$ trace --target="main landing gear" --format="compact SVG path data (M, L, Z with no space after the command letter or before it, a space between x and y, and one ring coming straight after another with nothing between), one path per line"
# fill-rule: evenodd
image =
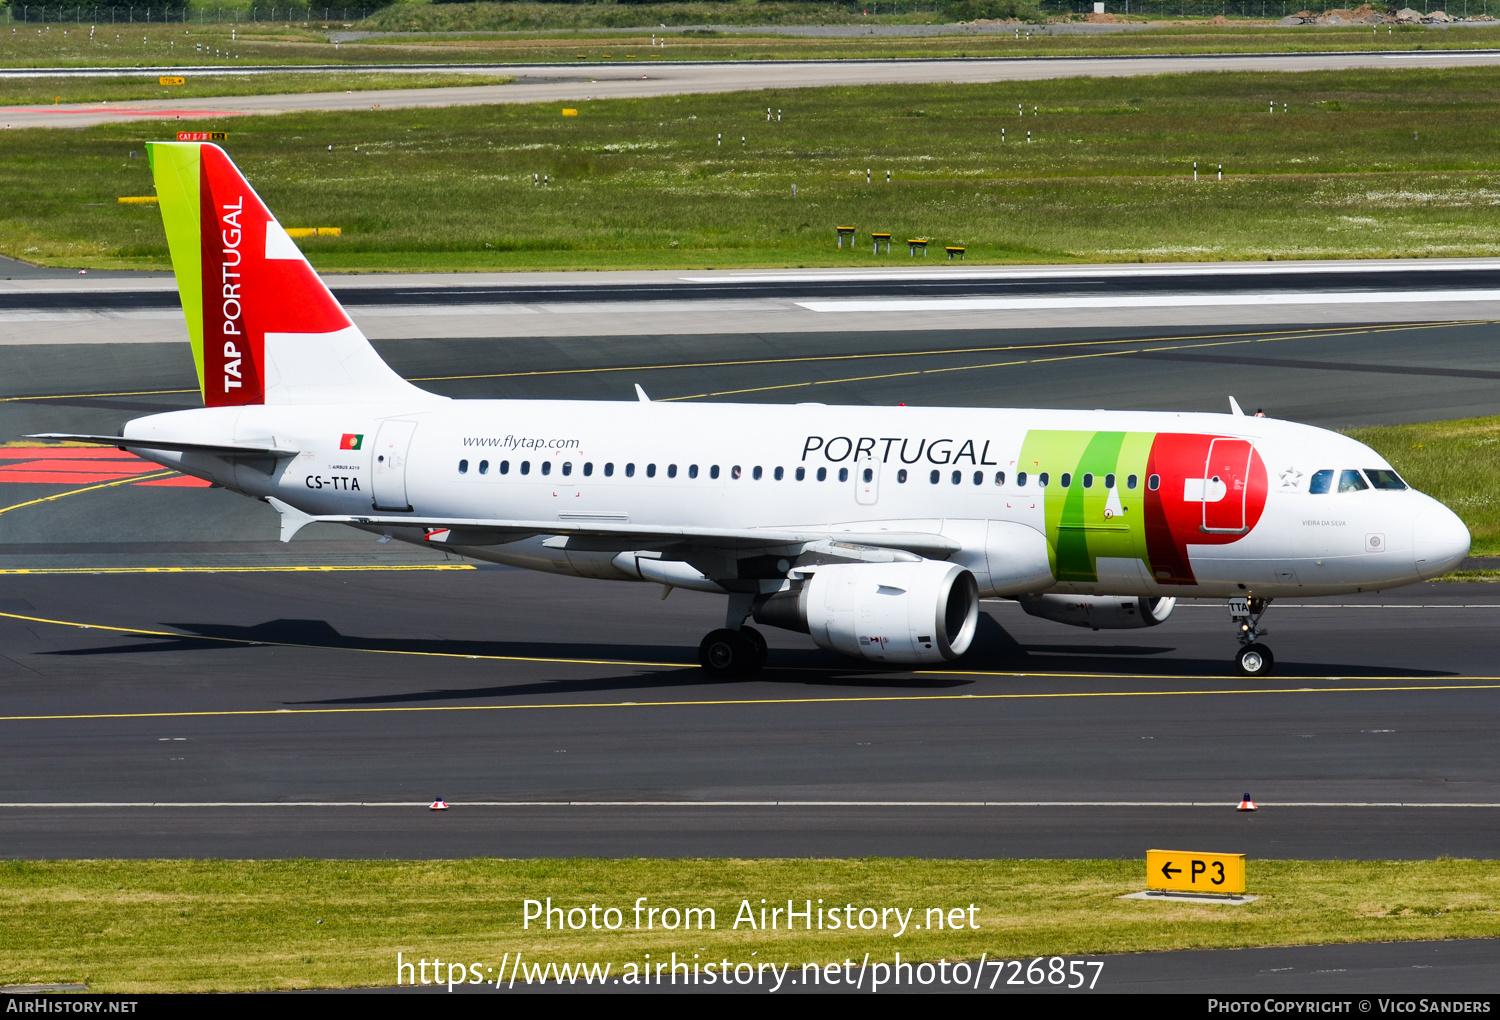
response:
M731 594L726 612L726 626L709 633L699 645L699 661L704 671L714 678L739 678L758 672L766 663L768 652L767 642L759 630L742 624L750 617L754 602L754 595L737 593Z
M699 660L703 670L715 678L732 678L748 676L760 670L765 664L768 652L766 640L756 628L744 626L736 630L723 628L712 631L700 643Z
M1269 607L1271 599L1254 597L1246 599L1231 599L1229 603L1230 615L1237 628L1237 637L1241 645L1235 659L1237 668L1240 674L1247 677L1261 677L1270 675L1274 664L1274 657L1270 649L1258 640L1268 632L1260 626L1261 618Z

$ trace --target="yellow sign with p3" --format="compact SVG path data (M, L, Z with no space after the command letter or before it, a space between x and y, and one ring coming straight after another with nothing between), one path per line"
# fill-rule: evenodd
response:
M1148 888L1181 892L1232 894L1243 894L1246 889L1245 855L1162 850L1149 850L1146 857Z

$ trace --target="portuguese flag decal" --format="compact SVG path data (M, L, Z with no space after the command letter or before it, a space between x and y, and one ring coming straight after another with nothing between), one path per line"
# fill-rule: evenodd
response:
M339 450L360 450L362 446L363 434L342 434Z

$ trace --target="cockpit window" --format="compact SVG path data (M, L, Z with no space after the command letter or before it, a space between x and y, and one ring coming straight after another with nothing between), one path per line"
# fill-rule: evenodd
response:
M1340 475L1338 490L1341 493L1364 490L1370 488L1358 471L1353 469L1343 469Z
M1327 494L1330 490L1334 473L1333 469L1324 469L1314 472L1310 479L1309 488L1309 494Z
M1408 488L1407 484L1399 477L1395 471L1388 469L1365 469L1364 473L1374 488L1380 490L1404 490Z

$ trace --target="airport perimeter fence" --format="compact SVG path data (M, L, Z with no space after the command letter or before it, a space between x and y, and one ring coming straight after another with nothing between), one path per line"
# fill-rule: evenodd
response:
M312 22L327 25L360 20L372 14L376 8L294 6L274 7L225 8L196 5L120 6L45 5L13 4L0 7L4 14L0 22L101 24L234 23Z
M1293 0L1106 0L1105 11L1111 14L1168 18L1177 17L1222 17L1250 19L1277 19L1305 11L1316 15L1335 10L1349 10L1359 7L1365 0L1316 0L1310 3ZM1377 13L1408 7L1421 10L1425 15L1442 9L1455 18L1488 13L1488 0L1424 0L1419 4L1411 0L1400 0L1395 3L1371 4ZM1039 0L1038 7L1046 14L1087 14L1094 11L1094 0ZM1500 0L1497 0L1497 13L1500 13Z

